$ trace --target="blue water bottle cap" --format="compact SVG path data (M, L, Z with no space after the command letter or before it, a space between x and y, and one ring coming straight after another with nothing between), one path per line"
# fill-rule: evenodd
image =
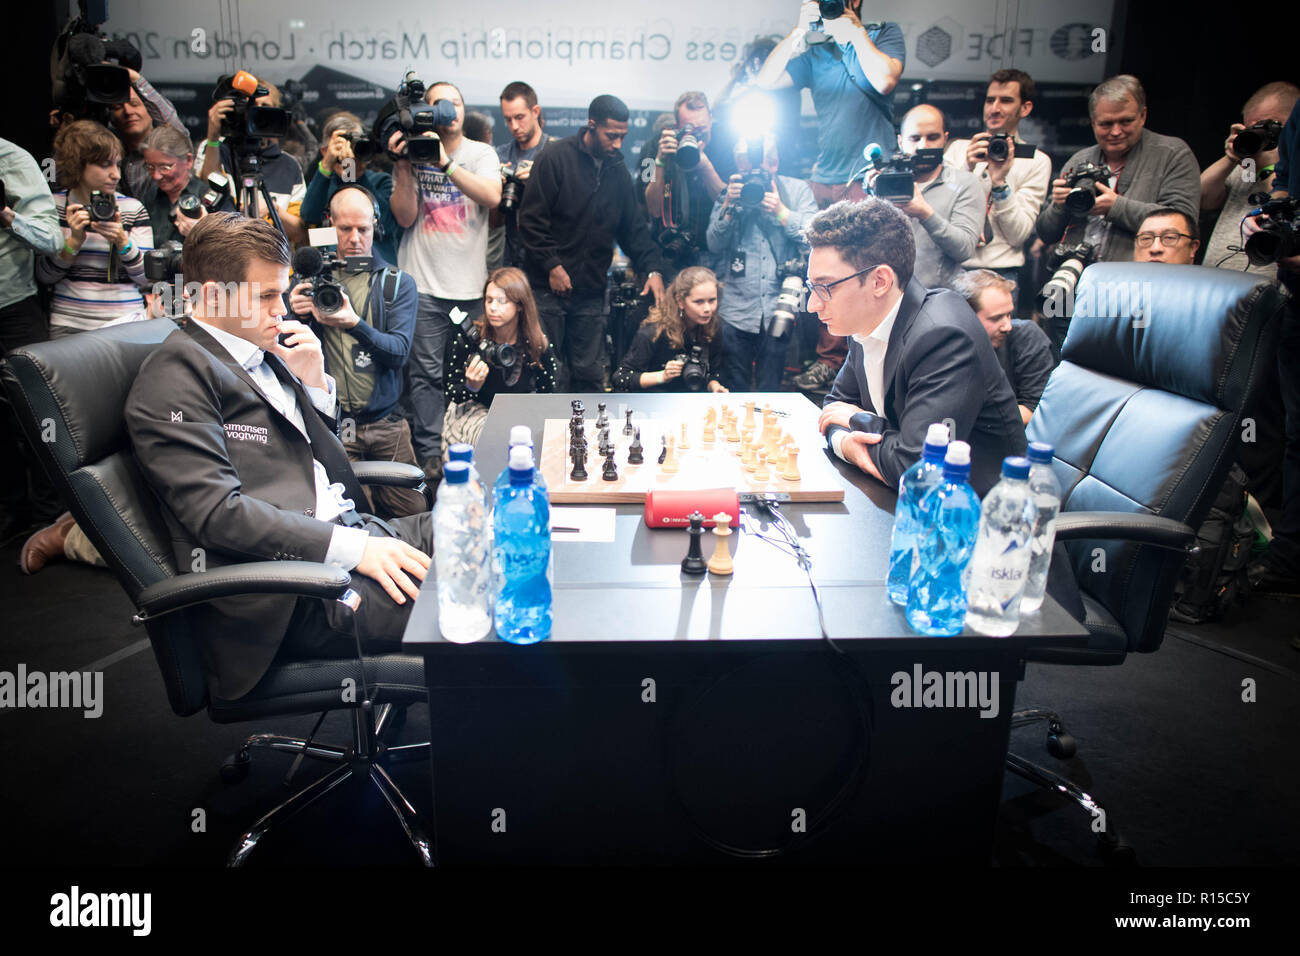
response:
M443 480L448 484L464 484L468 482L469 474L469 465L464 461L449 461L444 464Z
M1028 478L1031 466L1029 459L1017 456L1009 456L1004 459L1002 467L1002 475L1007 478L1019 480L1024 480Z
M473 446L467 443L457 443L449 446L448 451L448 457L450 461L463 462L470 463L473 459Z
M1031 442L1028 446L1028 458L1031 463L1049 464L1053 461L1054 446L1046 442Z

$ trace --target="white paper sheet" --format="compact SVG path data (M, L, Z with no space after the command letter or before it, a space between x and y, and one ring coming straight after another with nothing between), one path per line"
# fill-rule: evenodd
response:
M569 507L551 506L550 517L552 532L552 542L597 542L610 543L615 540L615 509L589 506ZM558 528L572 528L578 530L555 530Z

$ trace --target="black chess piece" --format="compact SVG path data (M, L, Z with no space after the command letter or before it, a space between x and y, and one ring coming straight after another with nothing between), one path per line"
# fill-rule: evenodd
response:
M600 402L598 405L598 409L597 428L604 428L608 426L607 408L606 403Z
M639 465L643 463L643 447L641 441L639 428L634 430L634 437L629 449L627 463L630 465Z
M662 441L663 446L660 454L657 460L657 464L663 464L666 459L667 451L667 436L663 436Z
M611 448L611 454L605 458L602 474L602 480L607 481L615 481L619 478L616 466L615 459Z
M584 481L588 479L588 474L585 468L585 463L587 455L585 447L575 444L571 449L571 458L573 463L573 467L569 476L572 481Z
M683 573L697 575L707 573L707 563L702 555L701 539L704 532L703 527L704 516L698 510L688 516L690 541L687 554L681 563L681 569Z
M581 419L585 414L585 403L580 399L575 399L571 401L572 417Z
M632 424L633 409L628 408L625 413L626 417L626 423L622 433L629 436L634 434L634 427Z

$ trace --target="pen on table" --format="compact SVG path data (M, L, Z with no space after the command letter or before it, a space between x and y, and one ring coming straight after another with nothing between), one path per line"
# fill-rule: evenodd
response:
M582 530L578 527L560 526L553 526L549 529L553 532L574 533L578 533Z

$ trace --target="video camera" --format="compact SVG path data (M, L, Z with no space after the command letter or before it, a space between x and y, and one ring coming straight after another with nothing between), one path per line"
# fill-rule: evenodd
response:
M1040 310L1045 314L1064 315L1060 307L1050 312L1045 305L1050 301L1060 304L1073 302L1075 290L1082 271L1097 258L1097 248L1084 242L1071 246L1059 243L1049 252L1047 269L1053 273L1039 292Z
M99 29L104 19L93 19L88 12L88 4L82 0L80 15L69 20L55 42L51 59L52 98L56 106L78 118L93 119L105 125L110 123L112 106L124 103L129 99L131 86L128 68L140 71L142 60L139 50L123 37L110 38Z
M367 273L373 269L373 256L354 256L339 258L334 252L311 246L300 246L293 256L293 271L296 279L309 279L312 287L304 294L313 300L316 310L323 314L332 315L344 307L344 292L341 284L335 277L336 273L343 272L350 274Z
M1106 166L1089 163L1084 163L1065 174L1064 178L1070 190L1064 201L1065 208L1072 216L1080 218L1086 216L1092 209L1095 204L1098 182L1109 182L1114 173Z
M1002 132L991 133L986 149L988 161L1001 163L1006 161L1014 153L1014 158L1034 158L1036 147L1030 144L1016 142L1009 133Z
M413 162L424 163L437 162L440 152L439 140L434 127L451 125L456 119L455 107L449 100L441 99L429 104L422 102L427 88L414 71L407 71L394 95L380 110L373 128L373 137L380 149L387 149L389 141L396 132L403 131L409 159ZM425 133L434 134L426 137Z
M1259 153L1277 148L1283 125L1275 120L1265 120L1239 131L1233 143L1233 150L1240 158L1252 157Z
M689 354L680 353L674 357L683 363L681 378L684 385L688 391L696 392L703 391L706 387L709 380L709 368L708 357L701 345L692 345Z
M1250 263L1256 266L1264 266L1300 254L1300 197L1291 197L1284 199L1273 199L1265 192L1250 195L1249 201L1256 206L1248 215L1266 217L1266 221L1260 224L1260 230L1247 239L1244 248Z
M916 173L926 174L943 163L943 152L942 148L921 148L911 155L901 152L895 153L888 162L883 162L880 153L872 154L872 163L879 171L870 190L873 196L896 203L906 203L914 197Z
M288 135L292 115L285 109L255 105L255 100L268 94L269 88L261 84L256 77L242 69L234 74L219 77L212 96L213 104L227 98L233 102L232 110L222 119L221 130L226 140L240 153L260 152L264 145L263 140Z

